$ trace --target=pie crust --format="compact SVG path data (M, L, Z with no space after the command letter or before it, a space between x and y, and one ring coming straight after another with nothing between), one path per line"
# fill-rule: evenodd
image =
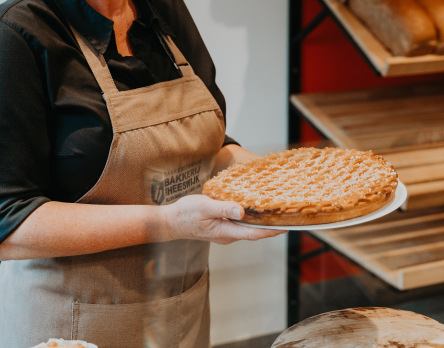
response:
M371 151L367 152L337 148L318 149L314 148L300 148L272 154L249 162L233 165L205 183L203 193L216 200L235 201L242 205L246 213L241 222L259 225L294 226L330 223L341 221L364 215L376 210L392 200L398 184L398 176L391 164Z

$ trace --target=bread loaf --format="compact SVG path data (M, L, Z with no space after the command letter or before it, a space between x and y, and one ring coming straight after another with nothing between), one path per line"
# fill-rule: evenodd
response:
M434 23L424 8L414 0L349 0L348 2L351 10L395 56L414 56L428 54L435 51L437 44L437 35Z
M416 0L426 11L433 20L437 28L438 40L436 52L438 54L444 54L444 0Z

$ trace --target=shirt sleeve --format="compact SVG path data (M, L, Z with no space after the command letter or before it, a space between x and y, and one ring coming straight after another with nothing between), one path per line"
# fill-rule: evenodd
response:
M222 147L228 145L233 144L241 146L241 145L232 138L227 135L225 135L224 143L223 143Z
M42 193L49 187L50 171L49 159L50 147L48 132L49 127L45 99L43 79L33 54L24 38L15 30L3 22L0 22L0 166L0 243L4 241L34 210L50 200Z

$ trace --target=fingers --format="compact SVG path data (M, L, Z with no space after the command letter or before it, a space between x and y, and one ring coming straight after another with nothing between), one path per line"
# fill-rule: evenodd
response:
M221 228L225 231L224 235L227 239L235 241L236 240L244 240L255 241L266 238L274 237L281 234L289 232L285 230L272 229L258 228L249 227L238 225L232 222L224 220L226 221L221 222Z
M213 242L221 244L229 244L235 241L243 240L256 241L261 239L273 237L284 233L289 232L284 230L271 229L248 227L239 225L227 220L219 220L218 232L219 238ZM240 221L245 214L243 207L238 203L231 201L220 201L209 199L204 202L206 218L213 219L219 219L223 218Z
M202 195L195 195L182 198L178 201L168 207L169 216L168 221L171 220L174 228L170 228L171 239L191 239L204 240L221 244L229 244L236 241L243 240L255 241L266 238L273 237L286 232L281 230L249 227L238 225L226 219L241 221L246 213L241 205L232 201L218 201Z
M223 218L235 220L241 220L245 213L243 207L239 204L235 202L231 201L220 201L209 199L205 200L204 207L204 212L207 218Z

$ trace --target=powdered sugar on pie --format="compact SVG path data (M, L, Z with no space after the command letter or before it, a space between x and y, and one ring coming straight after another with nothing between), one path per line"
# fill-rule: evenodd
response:
M341 221L366 214L379 208L392 199L397 186L397 175L390 163L370 151L366 152L336 148L317 149L313 148L301 148L268 155L257 160L235 165L220 173L214 178L205 183L203 193L214 199L236 201L244 207L246 214L242 221L255 224L268 225L306 225Z

